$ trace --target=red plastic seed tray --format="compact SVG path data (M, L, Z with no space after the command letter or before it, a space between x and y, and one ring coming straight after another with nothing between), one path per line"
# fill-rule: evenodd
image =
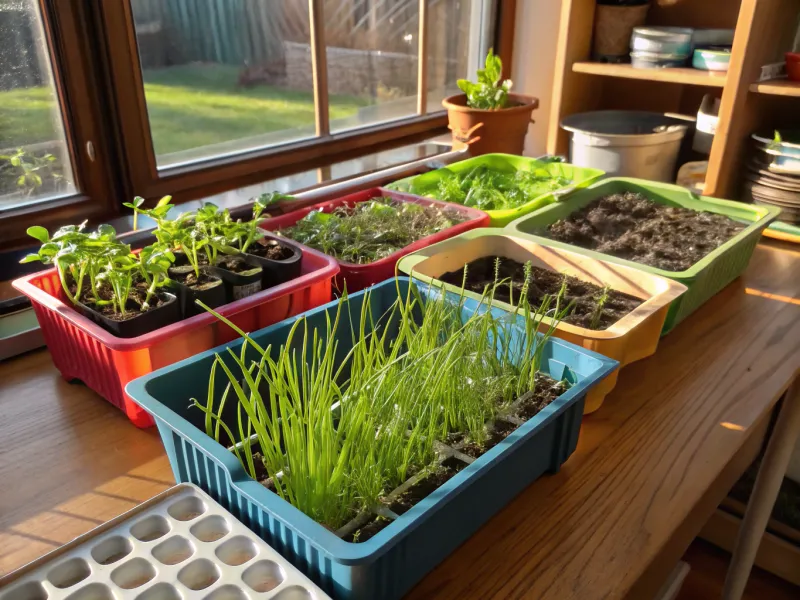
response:
M142 428L154 425L152 418L123 392L126 384L132 380L237 338L238 334L210 314L204 313L185 319L144 335L125 339L116 337L74 309L64 295L56 270L50 269L14 281L13 286L30 299L54 363L66 380L80 380L113 405L121 409L136 426ZM217 312L229 319L244 331L252 332L331 301L333 279L340 269L335 259L308 248L303 248L301 275L295 279L218 308Z
M399 259L422 248L472 229L488 226L490 219L488 214L480 210L380 188L373 188L321 203L282 215L263 220L259 225L264 229L276 232L292 226L314 210L330 212L341 206L351 207L358 203L367 201L377 197L389 197L402 202L412 202L427 206L437 206L455 211L465 216L467 220L437 233L423 238L380 260L366 264L356 264L337 260L341 270L335 279L335 285L338 290L342 291L346 280L348 292L355 292L395 276L395 268ZM296 242L306 250L308 246Z

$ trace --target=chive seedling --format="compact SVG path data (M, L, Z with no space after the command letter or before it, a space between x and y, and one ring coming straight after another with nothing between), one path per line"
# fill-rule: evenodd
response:
M373 314L375 304L368 290L360 299L360 307L345 293L335 309L316 319L298 318L281 347L262 348L250 336L213 311L207 309L245 338L239 353L230 348L214 358L205 402L193 398L193 404L205 413L206 434L219 440L223 433L238 443L231 449L253 478L260 460L278 495L334 531L360 513L374 511L388 492L407 479L411 471L426 472L435 466L436 444L459 432L482 446L488 437L487 424L511 409L514 400L535 387L545 346L556 325L536 334L546 314L555 321L572 308L563 306L563 294L549 297L532 313L524 293L516 313L498 313L493 307L495 288L508 282L496 281L473 310L467 310L463 294L455 299L444 290L432 288L426 298L412 285L383 314ZM226 423L222 417L225 403L237 401L237 423ZM525 335L513 330L520 316L524 319ZM228 379L221 388L218 376ZM340 345L349 337L349 349Z

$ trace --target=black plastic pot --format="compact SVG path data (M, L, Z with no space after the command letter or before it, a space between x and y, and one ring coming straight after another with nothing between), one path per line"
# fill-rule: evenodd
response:
M262 284L262 288L265 289L287 282L299 276L301 272L302 260L302 250L294 244L283 240L277 240L270 238L264 238L255 243L261 246L267 246L278 245L292 251L292 256L282 260L276 260L264 257L257 254L247 253L245 254L256 260L263 270Z
M168 285L173 292L177 295L182 316L186 318L202 313L205 310L194 302L198 299L210 308L215 308L225 304L229 301L223 281L216 275L208 273L211 278L215 280L213 285L201 290L190 287L172 278ZM176 272L171 269L169 273L173 274Z
M218 264L210 268L211 272L222 280L225 286L227 295L230 301L234 301L244 298L261 291L262 287L263 269L257 257L247 254L235 256L234 260L244 262L249 268L246 270L238 273L230 270Z
M117 337L124 338L136 337L156 330L181 320L180 305L176 296L166 292L161 292L158 297L165 303L124 321L118 321L110 319L90 306L79 303L78 306L83 314Z

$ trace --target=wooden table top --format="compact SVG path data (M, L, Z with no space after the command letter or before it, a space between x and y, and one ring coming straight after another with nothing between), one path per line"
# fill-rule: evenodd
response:
M657 355L625 367L602 409L584 419L578 449L558 474L544 477L532 485L419 584L408 597L415 599L604 598L651 597L729 488L759 450L771 410L792 379L800 373L800 249L772 241L759 246L745 275L719 294L661 341ZM82 386L63 382L44 350L0 364L0 573L7 573L172 485L173 479L156 430L140 431L127 423L125 416Z

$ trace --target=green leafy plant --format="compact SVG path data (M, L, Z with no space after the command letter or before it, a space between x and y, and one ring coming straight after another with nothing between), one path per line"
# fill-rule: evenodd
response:
M340 207L329 213L314 210L294 225L277 233L310 246L343 261L352 263L365 264L379 260L422 238L448 228L464 220L463 216L457 213L410 202L401 202L382 197L378 197L371 200L358 203L352 207Z
M467 105L472 108L486 110L494 110L503 109L508 106L508 93L512 86L511 79L502 80L502 62L499 56L494 55L493 50L490 49L485 60L485 67L477 70L477 82L472 82L466 79L459 79L456 84L467 95Z
M39 155L20 148L9 155L0 155L0 174L13 179L17 188L28 196L34 194L48 180L57 183L65 180L57 161L57 157L50 153Z
M153 209L148 209L142 208L145 202L145 199L137 195L131 203L123 203L123 206L133 209L133 229L135 232L138 228L138 215L143 214L153 219L160 226L165 220L172 206L171 202L172 196L168 195L161 198Z
M107 307L124 317L128 316L130 303L138 304L140 312L150 310L153 295L166 283L168 269L175 257L164 244L158 244L145 248L138 255L131 252L130 246L117 240L116 231L109 225L101 225L91 233L85 232L85 222L77 226L73 225L60 228L51 237L45 228L38 226L28 228L28 234L42 244L38 252L30 254L22 259L22 264L37 261L56 266L63 292L73 305L83 301L101 309ZM145 282L144 298L131 292L137 275Z
M564 169L556 165L536 167L529 171L500 171L481 164L462 173L446 171L438 181L436 188L432 189L421 183L419 188L412 184L411 192L445 201L469 206L483 210L501 210L517 208L545 195L570 185L572 181L565 173ZM545 203L551 201L548 197L541 200Z
M148 246L142 249L139 255L139 261L140 273L147 287L145 299L141 305L142 310L148 310L153 296L160 288L168 284L169 278L168 273L170 266L174 263L175 257L169 247L161 243Z
M264 232L259 229L259 223L264 218L264 214L269 207L275 204L285 201L294 199L290 196L275 192L260 195L254 202L252 216L251 220L245 223L236 223L231 226L228 231L227 238L238 245L241 252L245 253L249 249L251 245L264 237Z

